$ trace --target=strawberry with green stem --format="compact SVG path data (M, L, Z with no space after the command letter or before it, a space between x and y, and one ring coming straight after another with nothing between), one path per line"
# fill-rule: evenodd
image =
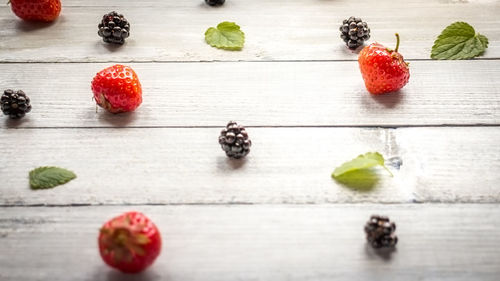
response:
M372 94L381 94L396 91L405 86L408 82L410 77L409 64L405 62L403 56L398 52L400 41L399 34L396 33L397 42L394 50L388 48L378 43L374 43L364 48L360 53L358 59L359 65L367 90Z

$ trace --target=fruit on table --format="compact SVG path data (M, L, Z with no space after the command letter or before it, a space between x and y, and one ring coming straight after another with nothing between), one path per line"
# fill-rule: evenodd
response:
M118 13L114 11L104 15L101 21L98 26L98 35L103 38L103 42L118 44L124 44L126 38L128 38L130 34L130 24L127 20L122 14L118 14Z
M132 68L118 64L107 68L97 73L91 84L91 88L94 94L94 98L98 105L112 113L129 112L135 110L142 102L142 89L137 75Z
M358 60L360 68L367 90L372 94L381 94L398 90L405 86L408 82L410 77L409 64L405 62L403 56L398 51L400 40L399 35L396 33L397 42L395 50L389 49L378 43L371 44L362 49L359 55Z
M390 222L389 218L384 216L372 215L370 219L366 224L364 229L366 234L367 241L369 242L371 246L375 248L388 247L393 247L397 244L398 240L397 236L394 234L396 227L395 222Z
M225 2L225 0L205 0L206 3L211 6L219 6L224 4Z
M61 4L60 0L10 0L11 9L17 16L25 20L30 21L35 21L50 22L55 20L59 16L61 9Z
M370 29L365 21L364 23L360 18L351 16L349 19L344 20L342 25L340 26L341 36L340 36L346 44L350 49L355 49L364 44L370 37Z
M12 119L18 119L24 117L26 113L31 112L30 98L21 90L16 91L8 89L4 91L4 92L0 98L0 107L3 113L8 116Z
M160 233L155 224L143 214L139 212L131 211L116 217L105 223L100 230L98 241L99 250L102 258L106 264L125 273L137 273L142 271L151 265L160 254L162 245Z
M221 132L219 139L219 143L221 147L225 152L227 156L233 158L238 159L242 158L247 155L250 151L251 144L252 144L244 127L239 125L235 121L230 121L227 125Z

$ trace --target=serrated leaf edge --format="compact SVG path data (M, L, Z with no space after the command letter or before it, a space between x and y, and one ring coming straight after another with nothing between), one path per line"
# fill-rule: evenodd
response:
M431 58L437 60L460 60L469 59L482 55L485 51L488 46L489 42L488 38L485 36L477 32L476 31L474 27L466 22L461 21L457 21L445 27L438 36L434 42L432 47L431 50ZM466 25L471 28L474 32L474 36L460 43L453 45L456 46L462 43L465 47L465 43L470 40L474 38L484 38L485 42L479 39L483 48L483 49L476 54L471 56L468 56L460 58L437 58L435 57L441 53L435 55L435 49L437 48L437 44L439 40L442 40L446 38L449 38L451 36L445 36L443 33L448 29L453 28L454 25L459 25L462 24Z
M245 34L241 29L239 25L234 22L225 21L218 24L217 27L210 27L206 30L205 35L205 42L210 46L225 50L236 51L242 50L243 46L240 47L241 46L229 47L221 44L211 43L213 42L208 42L206 37L208 32L213 29L219 31L217 32L221 32L219 28L222 25L226 23L232 24L236 27L236 31L240 32L242 36L243 42L242 44L244 45L245 41Z

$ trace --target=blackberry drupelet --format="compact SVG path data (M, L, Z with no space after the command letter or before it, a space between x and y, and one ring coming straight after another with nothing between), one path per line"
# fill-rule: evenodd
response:
M344 20L342 25L340 26L341 36L340 36L346 44L350 49L355 49L360 46L364 44L370 37L370 29L366 22L362 22L361 18L351 16L349 19Z
M3 94L0 99L0 104L2 112L7 115L12 119L18 119L24 117L26 113L30 112L32 107L31 106L29 97L21 90L15 91L8 89L10 90L5 90Z
M393 247L397 244L398 238L394 233L396 226L394 222L390 222L389 218L384 216L372 215L370 219L366 224L364 228L368 242L375 248L388 247Z
M211 6L219 6L224 4L225 0L205 0L206 4L210 5Z
M98 31L98 36L102 37L104 42L118 44L124 44L126 38L128 38L130 33L130 26L129 22L125 19L123 15L114 11L104 15L101 22L98 26L99 30Z
M219 139L219 143L225 152L227 156L232 158L239 159L245 156L250 152L251 142L246 131L244 127L239 125L236 122L232 121L227 124L227 126L221 132Z

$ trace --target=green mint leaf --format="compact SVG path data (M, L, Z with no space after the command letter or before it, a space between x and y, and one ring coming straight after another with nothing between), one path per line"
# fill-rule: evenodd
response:
M383 157L380 153L376 152L370 152L360 155L354 159L350 161L346 162L340 166L336 168L332 174L332 177L336 179L343 175L364 169L368 169L376 166L380 166L387 170L392 176L392 174L389 169L384 165L385 161Z
M217 28L212 27L208 28L205 34L205 40L210 46L222 49L229 50L241 50L243 47L245 39L244 33L240 30L240 26L239 26L233 22L223 22L218 24Z
M455 22L444 29L435 42L432 48L431 54L431 58L441 60L446 59L451 60L470 59L483 54L488 45L488 39L484 36L476 32L472 26L464 22Z
M56 186L64 184L76 178L76 175L72 172L68 170L62 168L54 167L40 167L30 171L29 175L30 185L32 189L43 189L52 188Z
M489 42L487 37L483 35L479 34L477 35L479 36L477 36L486 50L487 46L488 48L488 44Z
M379 181L379 177L377 173L374 169L362 169L360 170L356 170L339 176L335 178L336 181L347 187L355 189L361 191L369 191L373 189L377 185Z

